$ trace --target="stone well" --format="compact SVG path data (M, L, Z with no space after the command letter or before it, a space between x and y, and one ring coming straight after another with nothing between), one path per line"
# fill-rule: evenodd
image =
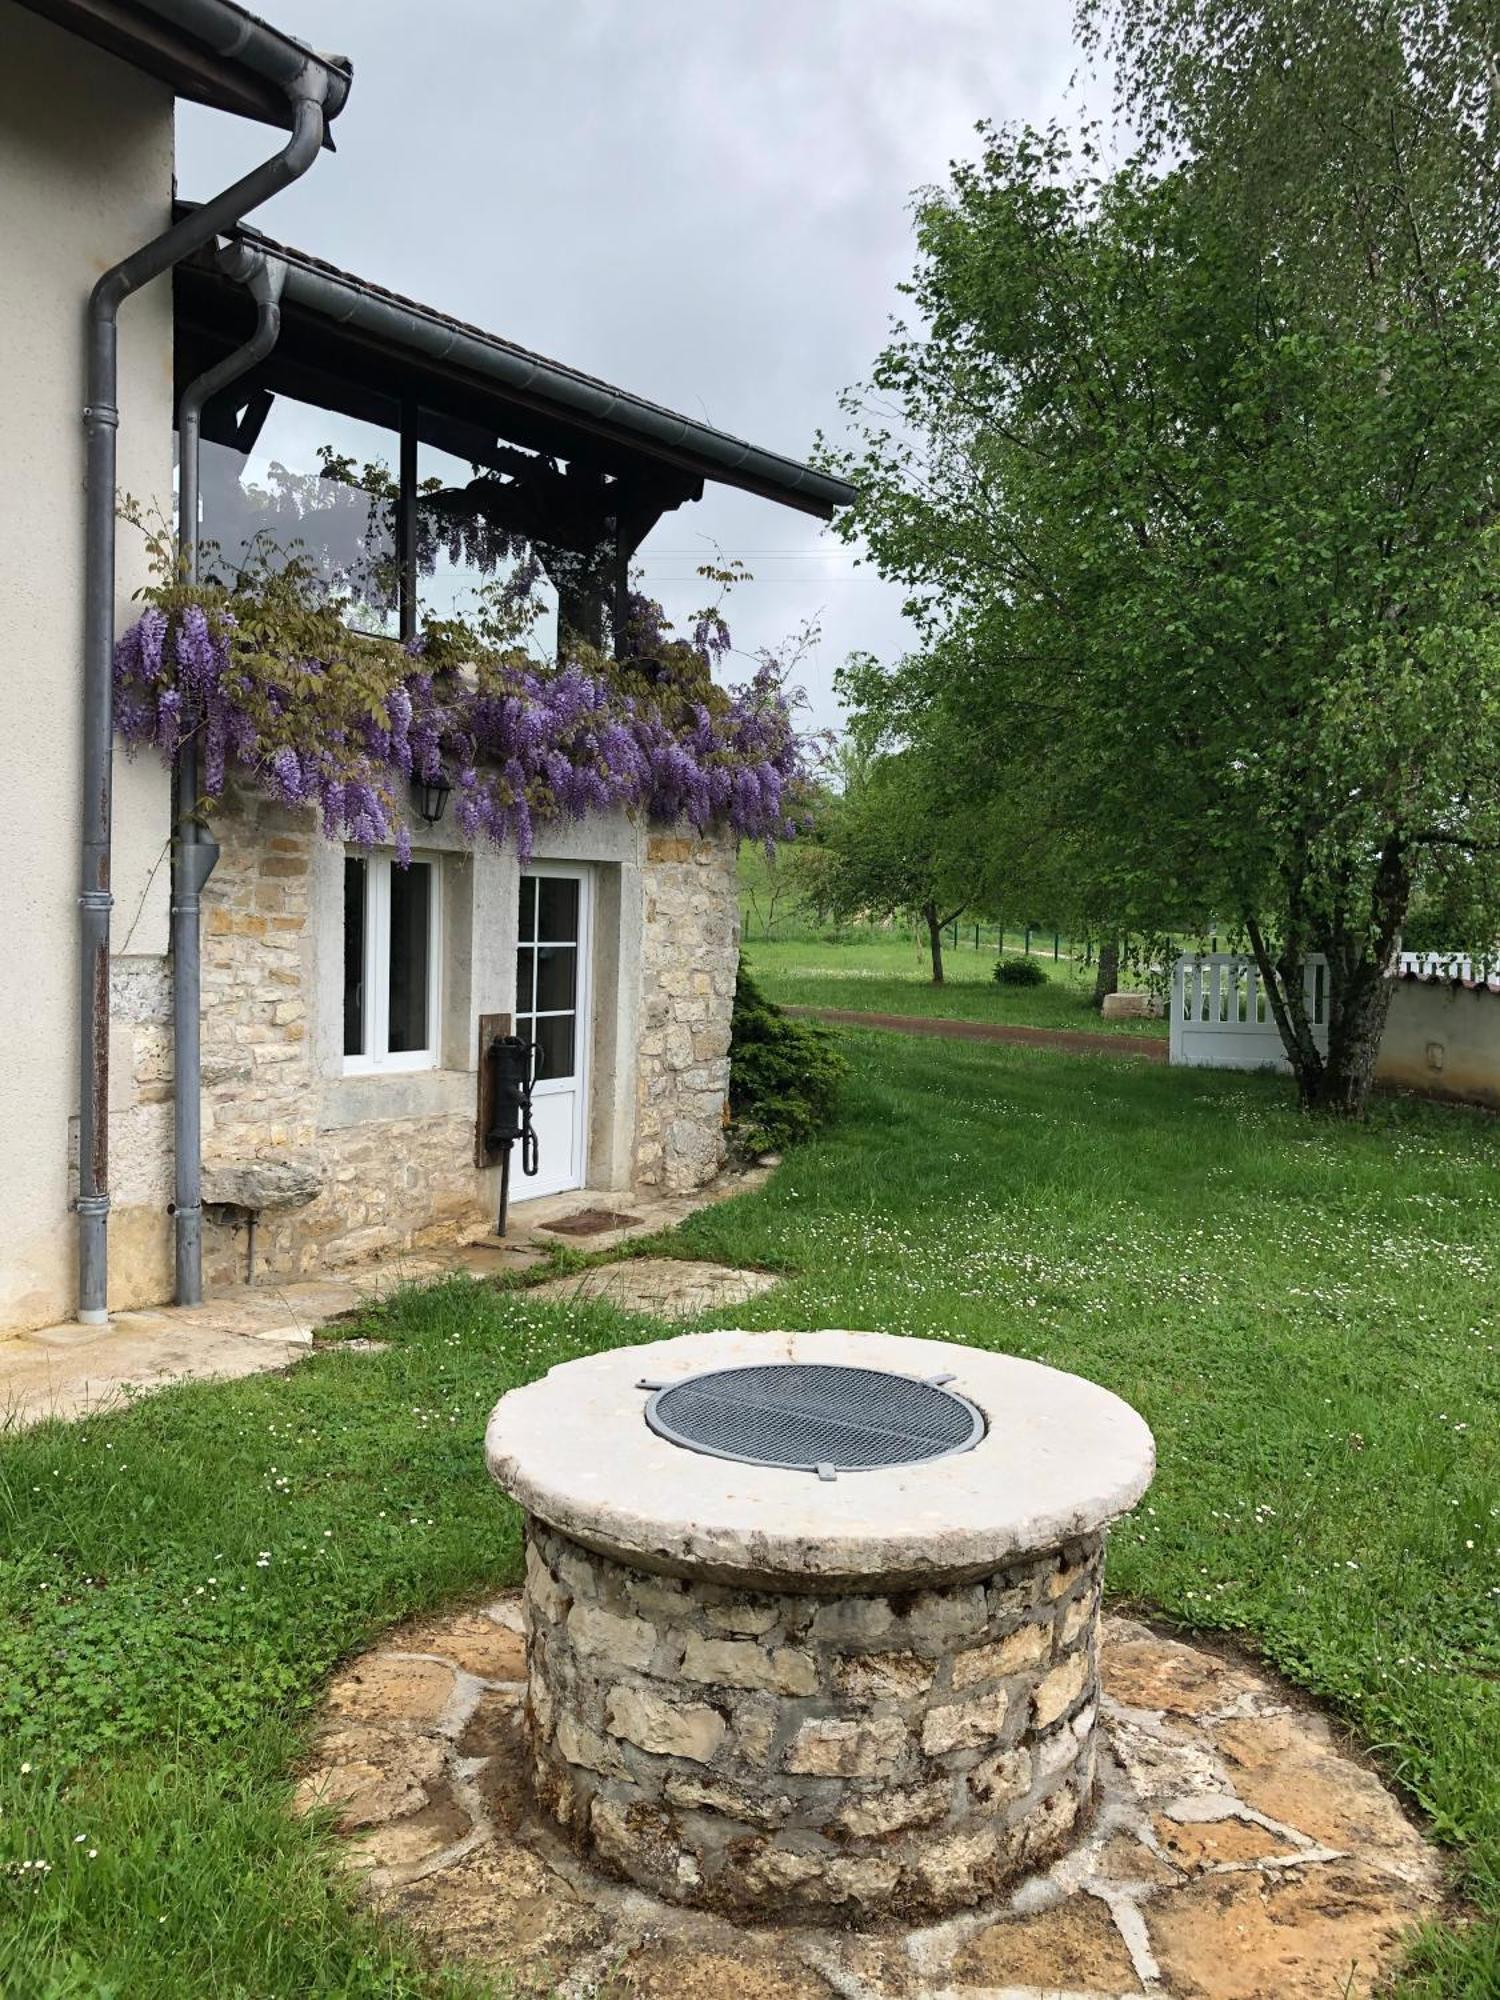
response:
M1017 1874L1047 1865L1084 1830L1094 1796L1098 1635L1104 1530L1145 1492L1154 1468L1151 1435L1132 1409L1096 1386L1039 1365L941 1342L828 1331L700 1334L580 1359L501 1399L486 1433L490 1471L527 1511L527 1739L538 1798L581 1848L612 1871L670 1900L739 1915L834 1909L847 1918L931 1918L996 1896ZM907 1377L932 1404L949 1398L957 1443L918 1461L871 1468L834 1416L821 1429L817 1464L751 1463L677 1443L649 1410L687 1377L798 1364L824 1397L863 1386L828 1370L874 1371L876 1391Z

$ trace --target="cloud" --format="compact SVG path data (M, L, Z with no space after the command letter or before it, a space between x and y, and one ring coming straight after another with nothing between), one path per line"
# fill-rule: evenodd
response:
M974 122L1057 114L1076 58L1062 0L507 0L267 0L278 26L354 60L355 88L336 129L338 151L260 215L268 231L371 279L775 449L804 455L819 428L838 433L837 392L868 371L911 261L909 197L971 148ZM756 578L730 601L736 645L750 653L818 615L823 641L803 672L818 720L833 720L832 672L852 648L895 658L907 641L898 591L855 562L817 523L744 494L710 488L704 501L664 518L643 549L648 585L680 620L703 598L694 558L742 555ZM186 196L206 196L264 152L264 131L187 105L179 113L179 182Z

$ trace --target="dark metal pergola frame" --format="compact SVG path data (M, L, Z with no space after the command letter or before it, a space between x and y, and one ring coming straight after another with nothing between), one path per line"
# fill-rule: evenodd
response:
M399 440L396 552L401 636L417 632L417 458L423 442L479 468L470 485L435 497L456 511L477 513L529 542L559 594L559 630L601 647L622 633L630 561L661 515L701 496L706 479L735 485L825 519L854 496L842 481L714 430L405 300L247 230L246 241L287 263L276 349L204 413L204 437L248 453L278 394L373 424ZM215 261L202 256L181 266L175 276L176 368L179 388L246 338L251 302Z

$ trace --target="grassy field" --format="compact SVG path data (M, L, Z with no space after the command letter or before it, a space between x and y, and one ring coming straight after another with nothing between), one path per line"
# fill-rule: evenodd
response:
M763 1192L700 1213L672 1240L681 1251L778 1268L787 1283L730 1316L736 1324L873 1327L970 1341L1080 1370L1130 1398L1154 1425L1161 1467L1149 1500L1112 1540L1110 1590L1192 1628L1233 1632L1354 1722L1452 1849L1480 1920L1422 1944L1404 2000L1496 2000L1500 1964L1500 1126L1478 1114L1387 1101L1364 1129L1328 1131L1295 1116L1285 1087L1264 1079L858 1033L842 1118L822 1141L793 1153ZM458 1283L398 1300L378 1322L387 1353L319 1355L285 1376L169 1392L111 1419L42 1430L0 1444L0 1988L7 2000L412 1999L441 1990L405 1942L351 1908L320 1833L283 1815L299 1733L332 1664L398 1616L516 1581L518 1518L486 1481L479 1447L484 1414L500 1392L566 1356L662 1330L599 1306L554 1305Z
M895 1015L921 1015L1014 1025L1165 1037L1166 1020L1103 1021L1091 1005L1094 971L1080 959L1053 961L1049 953L1032 957L1048 977L1044 986L1014 988L997 984L991 975L996 956L992 945L976 951L971 941L944 948L945 982L940 988L931 984L930 958L924 945L896 937L847 943L756 941L745 944L745 955L767 995L778 1002Z

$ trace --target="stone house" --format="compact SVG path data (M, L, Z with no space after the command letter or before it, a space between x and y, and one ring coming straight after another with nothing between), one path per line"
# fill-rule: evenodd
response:
M113 535L117 492L171 512L176 428L193 532L223 546L292 518L372 629L403 639L458 598L474 541L530 550L559 627L607 649L623 630L630 558L656 521L718 481L824 518L852 496L841 482L415 304L259 234L244 218L298 173L340 171L324 144L353 87L349 62L314 52L227 0L0 0L0 231L9 263L0 309L0 452L9 491L0 567L16 669L0 680L0 743L25 835L0 866L0 928L14 954L2 1001L11 1059L0 1070L0 1333L195 1294L193 1285L296 1275L492 1227L498 1176L477 1137L483 1038L510 1026L544 1050L535 1104L541 1170L522 1192L693 1188L718 1170L737 944L734 840L612 812L539 830L532 859L469 844L427 795L411 801L412 865L327 840L310 810L276 804L241 782L214 817L211 873L158 759L123 757L113 739L109 660L146 570L138 538ZM183 96L269 127L266 166L199 208L174 202L173 110ZM391 469L380 510L357 473L310 480L311 447ZM445 506L461 526L434 546L430 524Z

